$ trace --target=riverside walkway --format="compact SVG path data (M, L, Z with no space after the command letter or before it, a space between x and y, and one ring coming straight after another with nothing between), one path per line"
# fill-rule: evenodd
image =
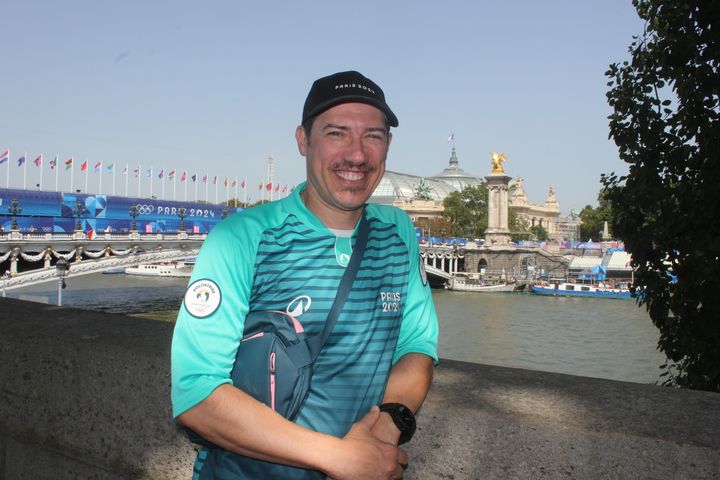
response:
M672 389L655 386L441 360L429 396L418 417L418 434L407 447L412 461L404 477L408 479L715 479L720 471L720 394ZM190 479L195 450L171 419L169 356L173 324L169 323L0 298L0 480L113 479Z

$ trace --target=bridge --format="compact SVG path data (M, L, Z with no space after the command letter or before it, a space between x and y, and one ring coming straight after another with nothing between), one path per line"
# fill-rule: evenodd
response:
M104 271L123 268L142 263L151 263L180 260L196 256L207 235L182 232L172 233L141 233L137 232L104 234L89 237L85 232L62 233L26 234L16 231L0 235L0 263L10 260L10 269L0 278L0 290L6 291L58 280L58 273L52 264L61 258L69 262L69 271L72 276L100 273ZM20 260L33 264L37 263L38 267L27 271L18 272L18 264Z

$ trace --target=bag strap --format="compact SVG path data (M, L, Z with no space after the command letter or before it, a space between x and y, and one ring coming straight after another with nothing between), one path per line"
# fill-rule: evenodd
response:
M369 225L364 209L361 217L354 249L339 286L337 294L328 315L323 331L307 340L311 357L313 362L317 358L332 330L351 290L359 268L365 249L367 241L369 229Z

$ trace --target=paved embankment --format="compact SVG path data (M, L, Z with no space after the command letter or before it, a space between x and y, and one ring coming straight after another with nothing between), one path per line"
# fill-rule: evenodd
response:
M419 432L408 448L412 459L406 479L544 478L659 478L668 479L717 478L720 471L720 395L619 382L442 360L436 371L435 383L419 418ZM169 348L173 325L167 323L50 306L0 298L0 480L31 479L190 479L194 450L170 419L169 388Z

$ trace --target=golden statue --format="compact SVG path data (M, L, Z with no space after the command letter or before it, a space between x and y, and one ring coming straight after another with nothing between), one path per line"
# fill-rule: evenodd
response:
M505 153L491 152L492 166L492 173L505 173L502 165L506 158L504 154Z

